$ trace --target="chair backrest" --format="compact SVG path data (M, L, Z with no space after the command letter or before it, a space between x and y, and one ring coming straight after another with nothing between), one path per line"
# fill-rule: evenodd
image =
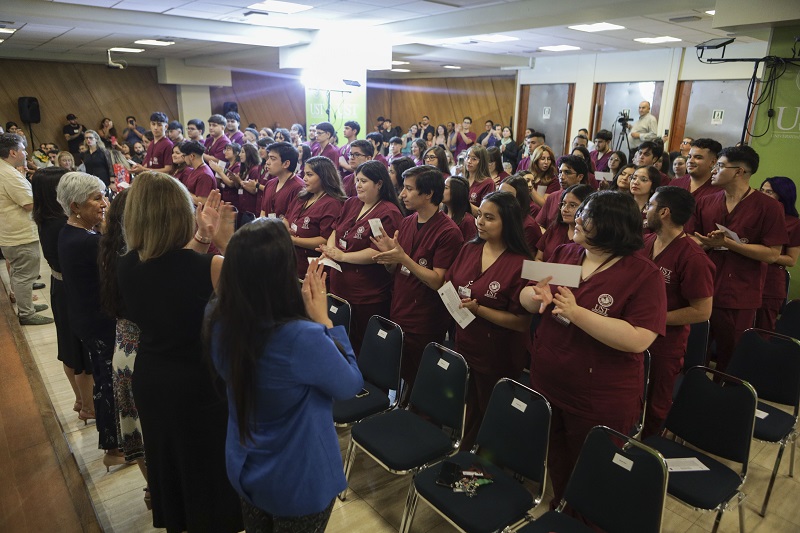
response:
M757 392L759 399L794 406L796 416L800 405L800 341L786 336L757 329L749 329L741 336L727 369L728 373L750 383Z
M417 374L411 393L409 406L429 417L437 425L452 428L457 435L463 435L467 385L469 374L468 365L462 356L454 351L436 343L430 343L425 347Z
M702 322L691 324L689 333L684 361L683 370L698 366L705 366L706 364L709 330L709 321L707 320Z
M364 379L382 389L389 390L398 390L400 379L400 367L402 355L403 339L403 333L400 326L389 320L374 314L368 322L358 359L358 365Z
M781 308L781 312L783 312L783 310L790 300L789 299L791 279L791 275L789 271L790 270L785 270L786 295L785 299Z
M778 333L800 340L800 300L792 300L785 305L781 315L777 321L775 331Z
M648 446L604 426L596 426L589 432L567 486L562 506L566 502L583 516L604 530L612 532L628 531L640 533L660 533L668 478L667 465L662 455Z
M672 433L704 451L743 464L742 472L746 473L753 431L757 401L756 392L750 384L727 374L705 367L698 366L688 370L666 419L665 426ZM706 373L711 373L718 382L708 377Z
M543 485L546 477L546 469L551 413L551 408L547 400L539 393L509 378L503 378L495 385L476 440L479 455L501 467L509 469L527 478Z
M643 395L644 403L642 407L642 412L640 418L631 430L630 435L631 437L638 438L641 434L644 428L645 418L647 410L647 399L649 394L650 382L650 373L652 362L652 358L648 349L643 352L643 373L644 377L643 382Z
M334 326L343 325L349 336L351 316L351 305L345 300L332 294L328 293L327 297L328 315Z

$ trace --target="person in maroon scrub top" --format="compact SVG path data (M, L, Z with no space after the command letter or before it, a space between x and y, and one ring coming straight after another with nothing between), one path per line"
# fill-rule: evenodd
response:
M553 482L554 502L559 502L589 429L597 425L605 425L627 434L641 416L644 373L642 354L665 329L667 303L663 277L657 267L639 252L643 246L640 212L631 196L611 191L601 191L592 194L582 203L576 215L574 242L557 248L550 262L581 266L581 280L578 288L550 287L549 277L530 284L522 292L520 301L527 310L542 315L533 339L531 359L531 386L548 398L552 407L548 467Z
M577 184L569 187L560 194L561 199L559 211L557 217L549 227L540 240L537 247L536 260L548 262L557 248L562 245L571 243L574 235L575 225L575 214L578 208L588 195L595 191L587 184Z
M330 160L321 156L311 157L305 164L304 186L290 205L284 220L289 230L297 257L298 279L304 279L309 263L308 258L318 257L320 254L317 250L325 244L333 231L333 227L341 212L346 197L342 190L338 173Z
M525 173L525 177L529 180L529 186L533 203L537 206L536 213L544 205L548 196L553 193L559 193L561 189L557 177L556 157L552 149L546 145L540 145L534 151L531 157L532 163L529 171Z
M768 265L766 279L764 283L761 308L757 311L755 327L774 332L777 317L783 306L787 295L786 276L785 270L795 265L800 254L800 222L795 204L797 195L795 183L787 177L777 176L766 179L761 185L760 191L780 202L784 208L785 221L788 237L788 243L784 246L778 259L773 263Z
M374 146L369 140L354 140L348 147L348 162L353 171L346 174L342 177L343 190L347 197L351 197L356 196L355 179L355 170L360 164L373 159L374 151Z
M225 161L224 152L225 146L231 142L229 138L225 135L226 121L225 117L216 113L209 118L208 123L209 134L204 141L206 152L204 158L207 163L212 162Z
M570 155L561 157L558 169L558 181L562 190L579 183L588 184L588 168L585 161L579 157ZM560 199L560 195L551 193L547 198L544 205L535 218L540 227L546 230L557 217L559 209Z
M266 185L264 192L260 216L264 216L281 218L285 216L298 193L304 186L303 181L295 175L298 158L298 151L289 142L278 142L270 145L267 149L266 167L270 175L275 176Z
M455 134L455 148L453 152L454 159L457 159L460 154L472 146L473 146L477 139L477 134L470 131L472 123L472 118L466 115L463 119L461 124L454 127Z
M749 146L724 148L721 152L710 182L722 191L698 199L695 214L686 226L686 230L706 251L716 266L716 275L713 308L710 320L710 339L716 341L717 369L724 372L742 333L753 325L756 313L762 304L762 287L768 264L774 263L780 255L783 246L788 243L783 205L751 188L748 181L758 168L760 156ZM717 226L721 225L736 234L737 240Z
M503 377L518 378L524 367L526 358L525 339L531 317L519 302L519 296L527 281L521 277L523 261L532 257L524 238L519 206L515 196L506 192L495 192L486 196L481 204L477 220L478 236L464 245L444 279L453 283L461 298L461 305L477 317L465 328L456 327L455 348L467 361L470 371L464 439L462 445L468 450L474 442L494 385Z
M661 174L653 165L636 168L630 179L630 191L637 205L640 210L643 222L643 233L648 234L652 231L646 227L646 213L649 200L661 183Z
M184 157L180 149L180 144L178 144L173 146L172 153L172 158L173 168L170 175L183 184L187 176L192 169L186 165Z
M722 149L722 145L713 139L702 138L692 141L686 164L687 174L683 177L674 179L670 184L689 190L697 201L704 196L717 193L719 189L713 186L711 179L717 160L718 155Z
M217 163L212 161L208 163L209 167L214 171L217 181L217 185L223 201L231 204L238 209L239 205L239 195L238 191L241 190L240 171L241 164L240 161L241 145L235 142L231 142L225 146L223 154L225 164Z
M370 241L371 232L370 220L376 219L380 221L386 235L393 235L400 225L402 217L395 193L385 165L376 161L367 161L356 168L356 184L357 196L346 201L326 245L320 248L324 255L340 264L341 272L330 269L330 288L332 293L348 301L352 309L350 335L351 342L357 354L360 349L367 323L372 315L388 316L390 311L392 279L386 268L373 262L378 249Z
M450 176L450 169L448 165L446 152L442 147L437 145L429 148L424 152L422 157L424 165L430 165L436 167L442 174L445 179Z
M239 129L241 121L240 115L236 111L231 111L225 114L225 134L232 143L245 144L244 135Z
M709 320L712 308L715 267L700 246L683 231L683 227L695 210L695 199L687 190L673 186L659 187L650 199L646 212L648 227L654 232L645 236L644 254L655 263L663 275L667 293L666 335L656 339L649 349L651 356L650 381L643 438L659 432L672 404L672 398L675 381L682 367L691 324Z
M260 163L258 177L256 204L258 207L257 216L260 212L260 209L263 202L263 198L267 183L275 176L270 175L268 165L267 166L268 146L274 142L266 138L262 138L257 141L258 153L261 161ZM307 150L309 149L306 145L301 145ZM300 157L299 150L298 151L298 157Z
M442 203L444 207L443 212L457 224L463 236L464 242L472 240L477 234L477 228L475 223L475 219L471 213L469 199L469 185L465 179L459 176L450 176L445 181L444 191Z
M488 194L496 190L496 186L489 173L489 158L487 149L480 145L475 145L466 151L464 170L464 177L468 180L470 187L470 193L469 200L471 204L471 211L473 215L477 217L478 209L484 197Z
M260 207L257 202L259 189L259 167L261 160L257 147L249 143L244 145L240 154L240 172L239 179L242 185L239 195L239 223L241 223L242 217L245 213L249 213L255 216L259 213Z
M384 142L383 137L380 133L376 132L372 132L366 135L366 139L372 144L374 149L373 152L373 159L382 162L387 168L389 164L387 158L383 154L383 150Z
M535 257L538 251L538 243L542 236L542 231L530 214L530 196L527 179L520 175L506 177L501 184L498 190L511 193L515 196L520 206L520 211L522 219L524 236L532 255Z
M185 179L184 184L190 193L195 204L204 203L210 192L217 188L214 173L204 161L204 147L199 142L193 141L185 141L179 146L185 161L190 170Z
M457 225L439 209L444 190L444 181L440 172L433 166L424 165L411 168L403 172L403 188L399 196L406 208L415 213L403 219L399 231L392 236L381 236L372 240L381 252L375 256L376 262L385 266L393 275L393 294L390 318L402 327L404 339L401 374L406 383L406 392L411 391L425 346L432 342L443 343L450 321L444 319L449 315L437 292L444 282L445 275L461 249L463 238Z
M310 145L312 156L324 156L329 158L339 170L338 162L340 156L339 149L333 143L333 139L336 134L334 126L329 122L321 122L316 125L315 134L315 142Z
M165 135L168 122L167 115L162 112L153 112L150 118L150 126L154 139L148 146L141 165L137 164L133 165L130 170L132 174L137 174L147 170L169 174L172 170L172 152L173 144Z

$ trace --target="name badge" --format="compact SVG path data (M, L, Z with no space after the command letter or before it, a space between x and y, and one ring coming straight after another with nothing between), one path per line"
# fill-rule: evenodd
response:
M297 232L297 225L294 223L292 223L290 227L291 231L293 234Z
M347 244L347 242L343 239L339 239L339 246L342 250L346 250Z
M461 298L471 299L471 289L467 287L459 286L458 289L458 293Z
M275 213L269 213L268 216L268 218L278 218L277 214Z
M400 270L400 273L407 276L410 275L410 271L407 267L403 265Z
M238 188L238 193L239 195L243 195L244 193L244 189L240 188L239 190Z

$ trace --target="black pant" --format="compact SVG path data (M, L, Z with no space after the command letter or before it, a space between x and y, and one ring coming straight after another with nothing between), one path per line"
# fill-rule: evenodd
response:
M330 517L335 497L324 511L317 513L293 517L284 517L272 515L258 508L241 499L242 511L246 533L324 533Z

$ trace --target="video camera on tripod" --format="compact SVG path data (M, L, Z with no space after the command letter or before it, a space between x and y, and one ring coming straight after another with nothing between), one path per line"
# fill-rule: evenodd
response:
M633 120L630 117L630 111L626 109L619 112L616 122L620 125L619 136L616 145L615 150L621 150L624 142L628 149L628 154L630 151L630 143L628 139L627 131L630 127L629 123ZM612 130L617 127L615 123Z
M618 115L617 122L622 125L625 126L631 121L630 114L629 110L621 110Z

